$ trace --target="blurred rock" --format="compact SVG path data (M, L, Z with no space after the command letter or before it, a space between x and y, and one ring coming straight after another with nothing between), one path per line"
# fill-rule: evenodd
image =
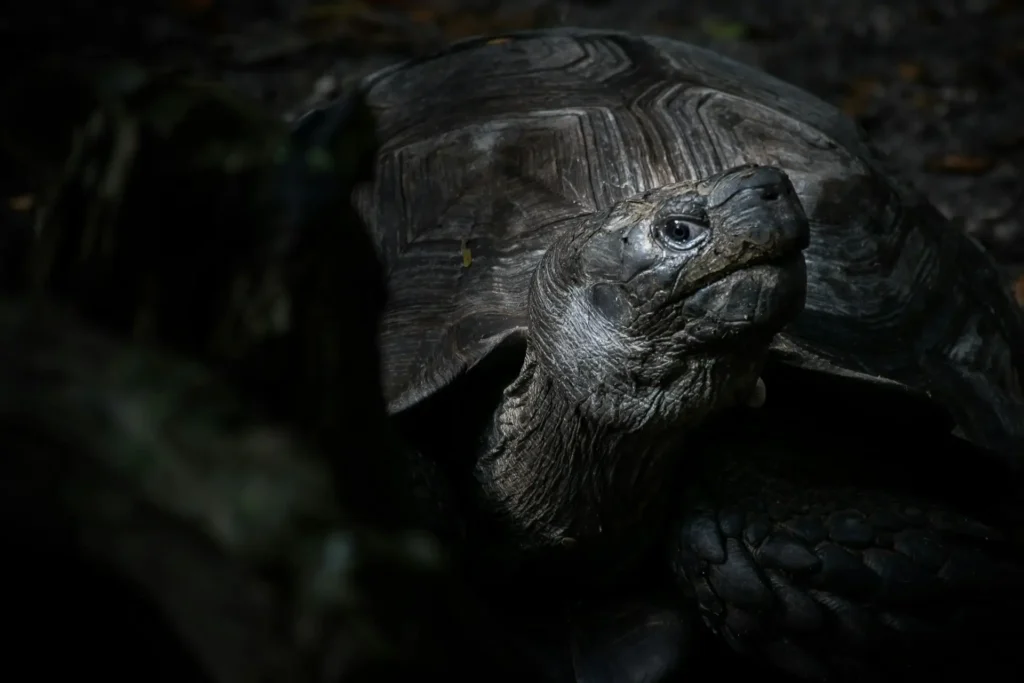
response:
M111 60L79 69L43 65L4 85L2 165L27 199L0 226L5 301L0 310L0 415L7 469L0 494L7 555L20 571L18 585L8 586L11 622L24 625L17 650L33 661L42 653L84 644L88 657L74 663L79 670L119 679L245 681L381 681L424 674L457 677L483 671L502 680L538 679L505 642L500 624L465 591L440 537L457 540L458 525L444 504L443 485L423 460L390 437L379 390L375 329L386 292L372 247L348 205L348 186L368 170L364 160L373 152L372 123L357 100L313 119L294 137L284 123L218 84ZM64 102L59 109L40 104L54 100L28 96L33 87ZM148 653L148 665L119 657L124 650ZM72 662L46 659L55 670Z

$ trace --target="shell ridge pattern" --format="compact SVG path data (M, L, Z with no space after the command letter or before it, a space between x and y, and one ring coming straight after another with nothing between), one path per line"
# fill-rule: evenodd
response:
M867 158L871 156L855 124L841 115L831 106L800 88L741 62L700 47L657 36L646 36L642 39L657 49L671 65L671 70L680 74L688 74L691 79L714 91L756 102L807 127L811 127L828 138L833 138L839 145L848 149L853 157Z
M877 153L853 122L811 94L741 63L697 47L658 37L634 37L620 32L555 29L502 36L509 39L492 45L473 38L440 54L390 70L367 80L383 143L372 201L362 197L391 273L401 271L390 343L406 367L399 374L435 373L407 384L443 382L462 366L474 364L496 341L524 325L528 268L534 267L562 220L675 181L696 179L742 163L771 164L786 170L803 202L812 226L812 241L805 254L810 282L805 313L784 332L777 345L798 362L894 379L970 408L985 397L980 381L996 373L1006 376L1003 398L1020 396L1020 354L1004 342L1021 334L979 300L996 286L970 270L975 255L942 219L930 217L917 193ZM469 239L473 264L464 268L459 245Z
M722 144L726 140L734 144L739 141L733 136L725 136L721 139L708 133L712 128L703 117L701 110L704 104L717 95L704 88L697 88L680 83L665 89L652 100L651 112L668 134L664 140L679 140L682 144L666 145L673 167L685 170L688 179L695 179L708 176L724 168L725 164L721 151L729 149Z

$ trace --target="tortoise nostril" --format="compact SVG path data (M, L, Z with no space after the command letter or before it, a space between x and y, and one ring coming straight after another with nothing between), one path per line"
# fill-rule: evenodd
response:
M778 189L774 188L763 188L761 191L761 198L765 201L774 201L778 199L780 195Z

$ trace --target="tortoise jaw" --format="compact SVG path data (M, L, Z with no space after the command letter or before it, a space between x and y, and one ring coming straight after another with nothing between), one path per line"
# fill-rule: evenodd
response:
M776 267L785 270L800 270L806 287L806 265L803 254L804 244L786 245L786 248L778 253L767 256L762 255L749 258L690 282L684 282L680 276L671 292L671 300L684 300L698 293L726 280L735 274L762 266Z
M735 341L749 343L751 336L763 336L767 345L772 337L797 316L803 307L806 294L806 268L802 253L796 250L779 259L759 261L727 272L685 297L683 304L684 315L689 319L685 332L689 336L708 343L728 344Z

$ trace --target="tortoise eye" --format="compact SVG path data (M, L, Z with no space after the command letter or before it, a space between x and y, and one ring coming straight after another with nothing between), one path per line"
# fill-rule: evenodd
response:
M708 231L709 227L705 218L701 216L673 216L663 220L660 230L660 236L667 245L677 248L689 246Z

